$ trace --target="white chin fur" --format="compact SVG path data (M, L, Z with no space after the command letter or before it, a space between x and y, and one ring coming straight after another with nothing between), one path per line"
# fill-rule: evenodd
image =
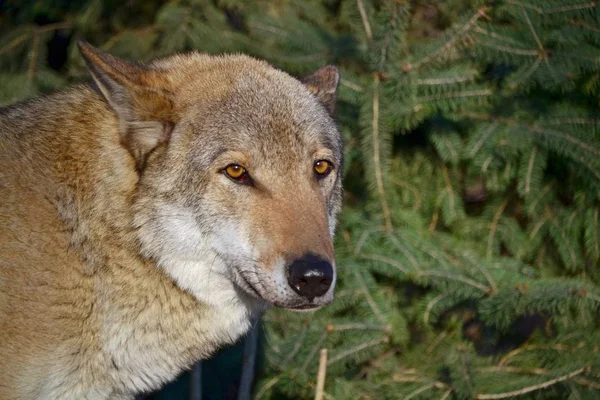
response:
M193 294L197 299L203 303L214 306L228 305L244 302L248 299L241 299L238 290L230 278L230 271L215 251L211 249L212 244L199 228L192 212L173 206L166 206L162 207L157 217L140 230L140 239L144 253L157 261L158 265L173 279L179 287Z

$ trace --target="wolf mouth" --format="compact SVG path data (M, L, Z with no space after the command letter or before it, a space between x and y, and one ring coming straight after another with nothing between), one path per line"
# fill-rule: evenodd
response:
M243 273L237 271L237 268L236 271L236 275L240 278L242 285L241 284L243 290L249 291L258 298L263 299L265 299L264 298L259 290L245 277ZM240 283L239 281L238 284Z
M258 298L266 301L271 304L275 306L292 310L307 310L316 309L322 306L314 303L302 304L287 304L276 301L270 300L264 297L261 293L244 275L244 274L236 270L236 274L240 278L238 284L245 290Z
M308 304L307 304L296 306L285 307L292 310L309 310L316 309L320 307L320 305L312 303Z

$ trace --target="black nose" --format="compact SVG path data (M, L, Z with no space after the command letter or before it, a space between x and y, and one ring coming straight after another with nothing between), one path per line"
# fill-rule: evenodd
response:
M316 297L324 295L328 290L332 283L334 275L333 268L331 263L313 254L309 254L294 261L288 268L288 283L295 292L311 301Z

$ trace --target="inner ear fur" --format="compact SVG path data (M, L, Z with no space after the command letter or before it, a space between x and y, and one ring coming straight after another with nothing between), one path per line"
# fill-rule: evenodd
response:
M337 89L339 84L340 76L338 69L334 65L329 65L319 69L312 74L302 79L301 80L311 93L315 95L317 98L325 107L332 116L335 112L336 99L337 95Z
M175 116L171 97L166 87L166 83L160 71L154 70L143 64L128 62L104 53L98 49L85 42L79 42L78 45L93 79L103 96L119 118L121 127L121 141L135 159L137 169L141 171L144 167L148 156L152 150L168 141L175 122Z

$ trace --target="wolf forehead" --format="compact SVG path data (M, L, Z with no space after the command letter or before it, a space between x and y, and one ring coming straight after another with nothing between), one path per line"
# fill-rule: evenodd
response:
M202 131L203 139L210 139L212 143L227 142L227 148L248 149L255 148L258 143L271 155L276 148L288 149L300 146L308 150L315 148L330 149L332 161L341 162L342 143L335 123L329 111L309 89L305 84L263 61L244 55L213 56L196 53L191 53L157 61L151 65L160 70L178 71L170 77L175 107L184 109L181 122L187 121Z

